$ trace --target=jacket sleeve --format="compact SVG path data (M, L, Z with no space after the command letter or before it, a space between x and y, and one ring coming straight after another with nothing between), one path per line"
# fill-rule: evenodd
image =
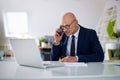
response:
M61 41L60 41L59 45L57 45L53 44L52 47L50 55L50 59L53 61L58 61L59 59L59 58L63 57L63 53L64 55L63 51L64 51L62 47L64 46L62 46L65 40L66 39L67 39L66 35L64 34Z
M54 45L54 43L51 50L51 54L50 57L51 61L58 61L59 59L61 50L59 49L61 49L61 45L60 44L58 45Z

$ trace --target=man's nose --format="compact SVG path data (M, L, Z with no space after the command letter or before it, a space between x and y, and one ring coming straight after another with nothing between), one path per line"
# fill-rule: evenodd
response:
M63 31L66 32L67 30L65 27Z

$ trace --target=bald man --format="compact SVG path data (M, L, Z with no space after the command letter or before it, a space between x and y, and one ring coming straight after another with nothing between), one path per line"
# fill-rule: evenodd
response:
M101 46L96 33L95 30L85 28L78 24L78 21L73 13L69 12L67 12L67 13L63 15L61 25L61 27L63 31L61 35L59 34L60 30L60 28L57 28L55 32L54 39L54 43L51 50L51 60L53 61L70 62L102 62L104 59L104 54Z

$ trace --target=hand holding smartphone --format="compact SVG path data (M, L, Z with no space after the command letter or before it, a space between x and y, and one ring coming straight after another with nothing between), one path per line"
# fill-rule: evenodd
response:
M62 35L64 31L62 27L60 25L60 27L56 29L56 32L54 36L54 42L57 46L58 45L62 38Z
M63 30L61 26L60 26L58 34L61 36L63 32Z

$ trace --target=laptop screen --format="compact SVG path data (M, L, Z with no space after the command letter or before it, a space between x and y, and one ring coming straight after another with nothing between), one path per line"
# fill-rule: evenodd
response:
M36 42L35 43L35 39L9 39L14 53L15 54L16 60L18 63L19 64L24 65L28 64L32 65L36 65L41 64L42 66L41 62L42 64L41 54Z

